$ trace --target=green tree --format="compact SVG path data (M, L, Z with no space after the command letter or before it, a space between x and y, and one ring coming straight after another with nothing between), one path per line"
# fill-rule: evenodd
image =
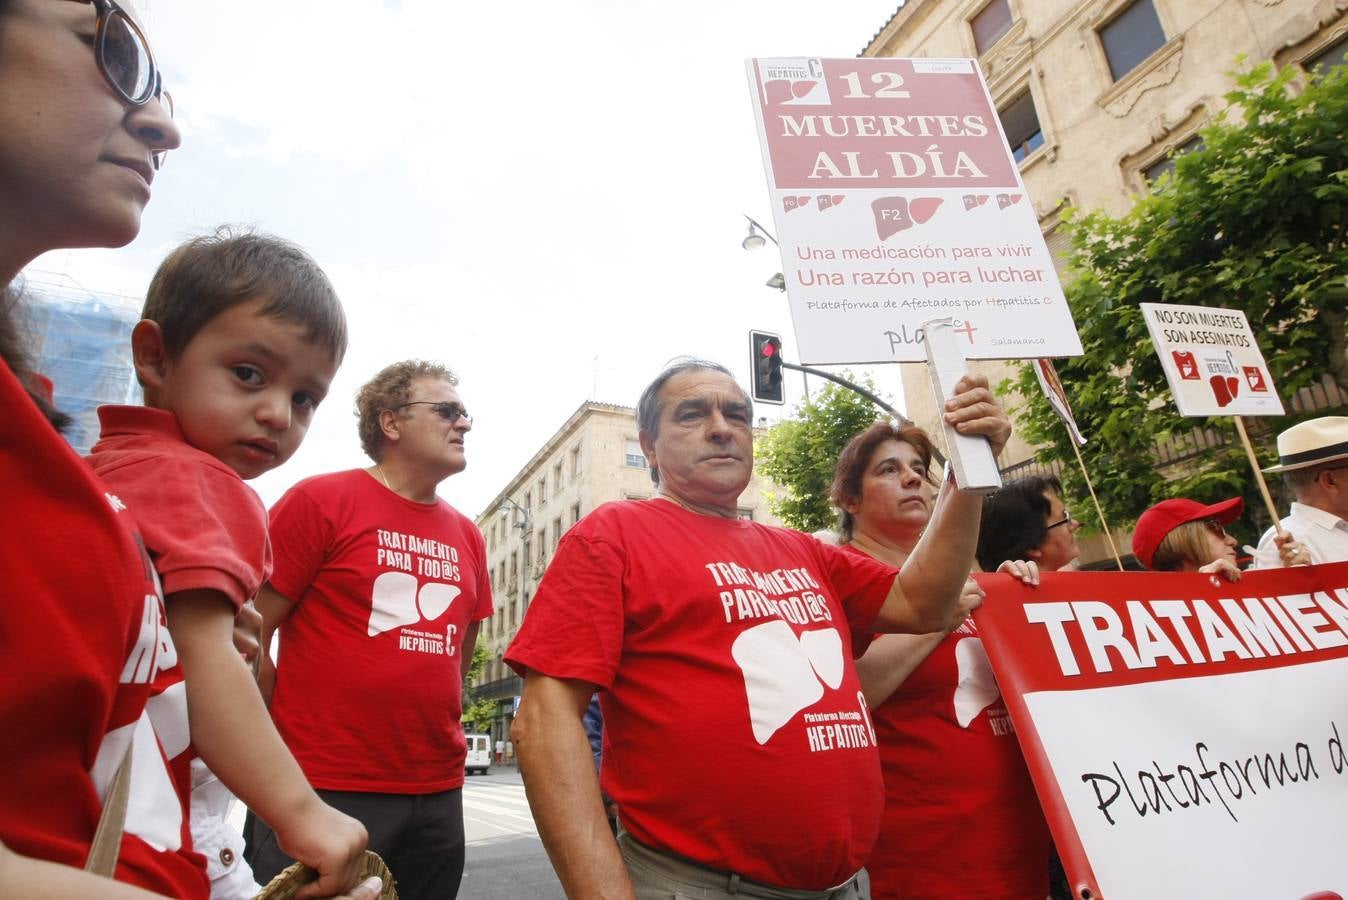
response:
M1275 73L1267 62L1237 76L1225 114L1202 132L1203 147L1176 158L1175 170L1121 218L1096 211L1072 219L1068 225L1072 248L1067 296L1086 354L1057 364L1078 420L1091 442L1082 451L1110 523L1129 524L1148 504L1173 495L1209 501L1242 493L1255 521L1267 525L1244 452L1229 418L1198 419L1179 417L1138 305L1143 301L1234 308L1246 314L1286 406L1296 391L1329 372L1341 386L1348 383L1344 338L1345 300L1348 295L1348 258L1342 242L1348 201L1348 82L1342 69L1312 80L1300 94L1290 90L1294 69ZM1026 401L1018 417L1023 435L1043 446L1039 457L1062 461L1066 490L1084 503L1086 492L1067 434L1042 398L1031 369L1026 365L1014 387ZM1227 443L1158 468L1157 442L1197 428L1208 429ZM1269 432L1293 424L1293 418L1249 421L1268 444Z
M484 642L479 640L475 645L469 671L464 680L462 722L465 732L488 732L496 713L498 704L496 700L479 696L478 688L470 687L481 674L490 658L491 654Z
M815 394L813 401L804 401L797 406L791 418L780 421L759 442L755 450L757 470L785 489L785 496L769 496L769 505L773 513L790 527L809 532L834 526L836 516L827 498L838 456L849 439L882 416L883 412L862 396L841 386L830 383ZM862 385L875 393L874 385L868 381Z

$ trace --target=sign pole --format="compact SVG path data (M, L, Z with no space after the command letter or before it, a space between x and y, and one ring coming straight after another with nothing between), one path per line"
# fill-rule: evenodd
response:
M1232 417L1242 442L1253 471L1262 496L1272 520L1274 529L1279 538L1283 537L1285 533L1281 525L1281 519L1272 500L1252 445L1243 422L1243 418L1237 415Z
M1104 516L1078 445L1075 440L1068 439L1072 445L1095 508L1105 536L1116 562L1119 571L1125 571L1120 554L1114 540L1109 526Z

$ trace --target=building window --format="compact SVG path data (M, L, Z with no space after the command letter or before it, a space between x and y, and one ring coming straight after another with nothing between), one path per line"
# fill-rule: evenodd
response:
M548 546L546 542L546 529L541 529L538 534L538 548L539 564L545 567L548 556Z
M530 570L532 556L531 549L531 542L527 534L523 544L522 553L523 571L526 577Z
M1115 82L1120 80L1166 43L1166 38L1153 4L1153 0L1135 0L1098 32Z
M532 492L526 492L523 505L524 509L528 510L532 508Z
M553 486L554 494L559 493L563 483L563 464L559 460L553 467Z
M570 476L573 481L579 476L582 470L581 459L581 447L578 445L570 451Z
M1012 27L1012 17L1007 0L991 0L970 22L976 48L980 56L996 43Z
M580 503L574 503L571 508L571 524L574 525L579 522L581 515L581 507Z
M1031 92L1027 89L1000 112L999 117L1014 158L1018 163L1044 143L1044 136L1040 126Z
M647 468L647 462L638 440L627 439L625 447L625 465L630 467L641 468Z
M737 518L744 521L754 521L753 508L738 508L737 513Z
M1348 36L1322 50L1315 55L1303 61L1302 65L1305 70L1313 74L1323 74L1333 67L1345 64L1348 60Z
M1142 173L1148 185L1155 183L1164 175L1171 172L1175 169L1175 161L1180 155L1203 148L1204 143L1201 136L1195 136L1171 149L1165 156L1144 169Z
M560 516L554 519L552 527L552 546L554 553L560 541L562 531L562 520Z
M538 495L540 508L546 504L548 495L547 490L547 484L546 475L538 480Z

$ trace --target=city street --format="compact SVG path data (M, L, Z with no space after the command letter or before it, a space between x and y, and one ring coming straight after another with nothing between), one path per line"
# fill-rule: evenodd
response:
M464 820L467 845L465 870L459 896L465 900L514 900L523 896L535 900L562 900L565 896L549 862L533 823L518 769L494 766L486 776L466 776L463 796Z

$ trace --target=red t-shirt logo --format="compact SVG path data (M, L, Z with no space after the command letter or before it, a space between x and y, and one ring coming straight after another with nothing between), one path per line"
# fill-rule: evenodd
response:
M1172 351L1172 357L1182 380L1201 380L1196 360L1194 354L1188 351Z

